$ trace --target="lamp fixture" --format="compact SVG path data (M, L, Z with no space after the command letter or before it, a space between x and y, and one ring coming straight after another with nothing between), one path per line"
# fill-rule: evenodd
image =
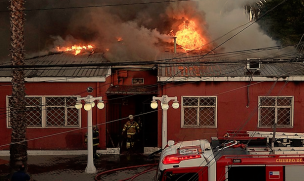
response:
M173 100L172 107L175 109L179 108L179 104L177 100L175 100L174 102Z
M97 105L98 109L103 109L105 105L104 106L104 102L100 100Z
M81 109L82 107L81 101L77 101L76 105L75 106L76 109Z
M84 109L87 111L91 110L92 106L92 104L91 103L87 103L84 105Z
M152 109L156 109L158 106L157 101L153 100L152 100L150 105Z

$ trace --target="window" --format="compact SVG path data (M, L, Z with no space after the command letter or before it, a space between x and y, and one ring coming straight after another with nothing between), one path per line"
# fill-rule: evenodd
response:
M183 96L182 99L182 117L182 127L186 128L189 127L205 127L216 128L217 126L217 97L197 97Z
M293 97L291 96L285 97L277 96L279 97L269 96L260 96L259 99L259 127L265 127L269 128L273 126L274 123L277 123L277 127L292 127L293 125Z
M47 96L27 96L26 99L26 115L25 115L27 122L28 127L32 128L55 127L80 127L80 111L75 108L77 97ZM10 127L10 118L9 120L10 105L12 105L12 96L7 96L8 108L8 115L7 117L8 127Z
M138 84L144 84L144 78L134 78L133 77L132 82L133 85Z

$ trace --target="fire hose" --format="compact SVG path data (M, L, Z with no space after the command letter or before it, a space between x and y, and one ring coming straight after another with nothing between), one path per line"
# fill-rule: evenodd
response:
M155 169L152 168L158 164L156 163L153 164L150 164L140 165L124 167L115 169L109 170L99 173L95 176L95 180L97 181L101 181L101 180L97 178L99 178L103 175L105 174L109 174L109 173L122 170L138 168L139 167L145 167L150 166L149 168L135 175L125 179L121 180L122 181L126 181L132 179L132 180L141 175L148 172L155 170Z

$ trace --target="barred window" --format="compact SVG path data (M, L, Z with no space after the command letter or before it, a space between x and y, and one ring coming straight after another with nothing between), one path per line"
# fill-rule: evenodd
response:
M264 127L268 128L272 127L275 123L277 123L277 127L292 127L293 125L293 98L292 96L284 97L280 96L276 97L272 96L260 96L259 99L259 127Z
M217 97L197 97L183 96L182 99L182 112L181 110L182 118L182 127L186 128L189 127L209 127L213 128L217 127Z
M27 127L32 128L55 127L80 127L80 111L75 108L77 97L49 96L26 96L26 110L25 115L27 122ZM12 97L7 95L7 100L8 104L7 109L8 109L7 113L8 113L7 119L8 127L11 127L9 118L10 112L10 108L12 104Z

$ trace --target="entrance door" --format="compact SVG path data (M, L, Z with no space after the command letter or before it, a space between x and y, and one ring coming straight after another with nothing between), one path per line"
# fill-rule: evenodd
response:
M157 123L158 123L157 118L157 111L156 111L150 107L150 105L151 101L146 101L147 102L142 103L141 109L142 107L141 113L148 113L141 116L142 120L142 135L143 147L157 147L157 134L158 130ZM152 100L152 96L148 96L151 97L151 100Z
M134 115L134 120L138 123L140 128L139 135L136 136L136 145L133 151L142 153L144 151L144 147L157 147L157 111L154 111L150 106L151 101L153 95L135 95L125 96L115 95L108 97L107 118L107 147L120 147L122 152L125 150L126 138L121 135L124 125L128 120L128 115Z

